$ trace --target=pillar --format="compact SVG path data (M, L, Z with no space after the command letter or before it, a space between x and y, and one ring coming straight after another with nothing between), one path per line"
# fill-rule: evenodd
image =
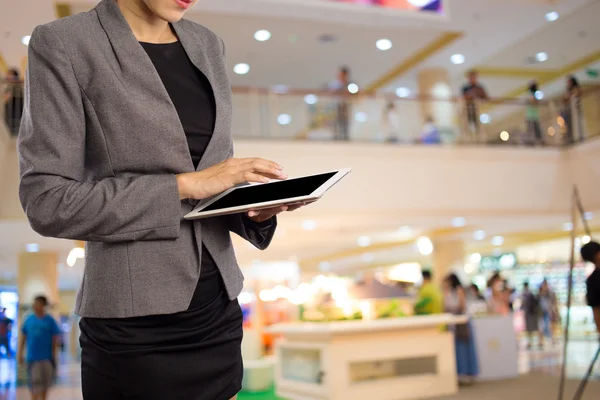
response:
M17 286L19 298L18 318L17 322L20 327L24 320L23 318L31 309L32 303L35 297L39 295L43 295L47 297L50 304L53 308L57 308L59 299L58 282L58 254L51 252L39 252L37 253L21 253L18 257ZM17 374L17 382L24 382L26 375L26 371L19 367Z
M454 104L451 100L452 94L452 90L449 72L443 68L420 69L417 76L419 92L423 99L421 102L422 119L424 124L428 117L432 117L435 125L439 128L453 128L456 124L456 109Z
M434 281L441 284L441 283L448 274L455 273L462 279L465 256L465 250L464 243L460 240L450 239L452 240L438 240L433 242L434 248L432 255L432 262L433 266L432 271Z

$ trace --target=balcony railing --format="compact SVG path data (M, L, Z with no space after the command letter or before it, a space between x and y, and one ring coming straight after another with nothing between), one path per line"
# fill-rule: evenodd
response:
M479 144L555 146L568 145L600 134L600 90L594 89L583 92L578 100L565 103L562 99L531 101L516 99L493 99L485 102L467 103L460 97L438 98L421 96L401 98L395 95L353 94L336 94L331 92L299 90L282 92L268 90L233 87L233 114L232 131L235 138L258 138L263 139L386 142L400 144ZM24 102L22 82L5 82L0 85L3 93L2 122L13 136L18 135Z

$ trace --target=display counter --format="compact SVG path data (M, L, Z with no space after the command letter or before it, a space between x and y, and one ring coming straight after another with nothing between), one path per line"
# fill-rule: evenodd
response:
M440 328L445 325L466 323L467 317L442 314L440 315L407 317L367 321L350 321L315 323L291 323L272 325L267 331L279 336L275 346L276 360L275 378L277 395L287 399L393 400L414 399L455 394L458 389L453 335Z

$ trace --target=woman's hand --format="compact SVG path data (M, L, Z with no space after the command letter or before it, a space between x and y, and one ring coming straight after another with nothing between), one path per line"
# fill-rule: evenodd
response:
M283 180L288 178L282 171L282 167L275 162L258 158L232 158L204 170L197 172L179 174L176 176L180 195L180 199L204 199L221 193L239 184L250 182L266 183L273 179Z
M249 211L247 215L253 221L258 223L263 222L268 220L274 216L286 211L290 212L302 207L310 203L306 202L302 202L294 205L281 206L259 210Z

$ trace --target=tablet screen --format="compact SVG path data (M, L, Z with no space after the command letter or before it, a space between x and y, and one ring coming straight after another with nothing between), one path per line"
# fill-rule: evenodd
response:
M242 187L233 191L201 210L202 211L209 211L252 204L267 202L310 195L317 189L331 178L338 172L332 172L318 175L290 179L283 181L278 181L267 184Z

